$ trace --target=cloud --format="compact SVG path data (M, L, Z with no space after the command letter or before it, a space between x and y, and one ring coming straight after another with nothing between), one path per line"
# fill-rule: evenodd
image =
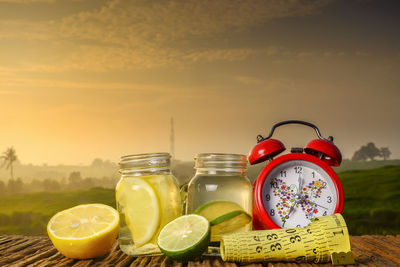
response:
M242 30L253 25L276 18L311 15L319 12L320 9L331 1L306 1L302 0L276 1L253 0L249 1L231 0L206 0L200 1L196 0L186 1L181 0L167 1L140 1L110 1L102 8L94 12L81 13L64 19L62 23L63 34L67 34L73 36L86 39L92 39L108 43L115 43L124 45L146 40L150 43L161 43L174 41L193 36L199 36L203 37L228 30Z
M162 1L154 0L149 1L139 0L134 1L122 0L113 0L94 10L77 13L55 20L42 21L20 20L0 20L1 33L0 39L29 42L43 42L43 46L64 46L65 53L58 54L56 58L52 58L50 53L44 58L29 64L43 70L63 71L68 69L81 70L107 71L111 69L141 69L156 68L166 66L181 66L187 63L221 61L235 61L242 60L260 53L270 55L274 54L274 48L263 49L243 48L220 48L216 37L233 31L240 32L258 24L277 18L312 15L317 13L331 1L327 0L319 1L295 0L279 1L253 0L249 1L231 0L206 0L202 1L194 0L185 1L181 0ZM198 41L209 42L209 46L200 45ZM32 2L41 0L29 0ZM19 2L30 2L21 0Z
M53 3L57 1L58 0L0 0L0 3L11 3L20 4L37 3Z

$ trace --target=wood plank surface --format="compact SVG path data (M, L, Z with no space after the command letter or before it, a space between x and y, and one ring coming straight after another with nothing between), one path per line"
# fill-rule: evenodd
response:
M222 261L220 257L208 257L204 256L193 261L185 262L180 262L174 261L165 256L141 257L131 257L120 251L116 242L111 251L102 258L87 260L75 260L66 258L59 253L53 246L50 240L46 237L31 237L15 235L7 235L5 236L0 236L0 266L11 266L15 267L24 266L40 267L61 266L72 266L76 267L95 266L115 266L120 267L135 266L142 267L149 266L198 267L203 266L208 267L215 266L234 267L238 266L259 267L266 266L270 267L319 266L331 266L331 264L298 263L265 262L261 263L242 263L226 262ZM400 235L394 236L373 236L366 235L362 236L350 236L351 241L352 251L356 260L356 266L400 266Z

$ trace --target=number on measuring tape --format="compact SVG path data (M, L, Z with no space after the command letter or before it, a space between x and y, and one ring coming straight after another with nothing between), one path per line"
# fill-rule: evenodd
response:
M296 241L299 242L301 241L301 237L298 235L293 236L295 237L290 237L290 241L291 243L295 243Z
M262 251L262 247L261 246L257 246L256 249L257 253L260 253Z
M282 249L282 247L280 243L276 243L276 244L271 245L271 248L270 246L271 251L280 250Z
M292 234L290 233L295 233L296 231L296 229L288 229L287 228L286 233Z
M270 234L272 235L267 235L267 239L270 240L274 239L278 239L278 236L275 234Z

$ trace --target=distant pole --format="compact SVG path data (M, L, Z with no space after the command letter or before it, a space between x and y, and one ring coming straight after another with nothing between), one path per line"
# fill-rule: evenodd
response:
M175 147L174 141L175 143L174 138L174 120L172 116L170 122L170 128L171 126L170 131L171 129L170 134L170 153L173 161L175 158L175 152L174 145Z

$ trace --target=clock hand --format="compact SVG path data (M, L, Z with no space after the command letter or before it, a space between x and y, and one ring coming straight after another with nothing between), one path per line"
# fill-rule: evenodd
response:
M298 193L297 191L298 194L302 191L303 187L302 189L302 183L303 181L301 177L301 174L299 174L298 181Z
M294 211L294 208L296 204L293 204L290 209L288 214L284 217L286 217L286 220L284 221L282 226L284 227L285 224L287 219L289 219L290 214Z
M317 203L313 202L309 200L305 200L308 202L315 205L319 206L324 209L328 210L329 209Z

